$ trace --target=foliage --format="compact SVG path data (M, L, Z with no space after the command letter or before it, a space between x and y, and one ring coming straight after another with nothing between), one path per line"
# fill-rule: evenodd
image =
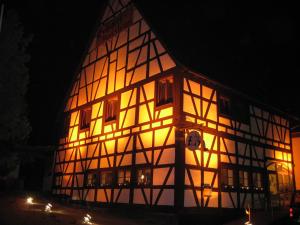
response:
M30 58L26 51L32 37L25 37L22 24L19 21L18 15L15 11L11 10L7 12L7 13L3 21L2 31L0 33L0 105L1 103L0 112L0 151L16 143L24 143L28 137L31 131L31 127L28 120L27 115L26 93L29 81L29 76L27 64Z

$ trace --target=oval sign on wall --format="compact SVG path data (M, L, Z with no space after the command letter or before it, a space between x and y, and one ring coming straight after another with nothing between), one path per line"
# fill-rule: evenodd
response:
M187 148L191 150L195 150L200 148L199 147L201 143L201 137L199 133L200 132L194 131L190 131L192 132L189 132L186 138L186 143L185 143Z

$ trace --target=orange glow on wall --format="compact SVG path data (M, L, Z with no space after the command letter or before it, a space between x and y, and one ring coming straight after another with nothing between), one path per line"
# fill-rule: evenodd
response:
M132 5L133 15L127 27L121 30L117 27L108 39L99 38L100 27L92 42L79 71L74 78L74 83L67 100L64 113L68 116L67 133L60 137L59 146L55 156L55 174L63 184L53 187L54 194L70 194L73 200L93 201L111 204L128 203L148 205L152 207L161 206L174 206L175 202L187 207L210 208L229 208L244 207L245 202L260 202L256 199L266 199L265 193L268 187L263 190L250 190L236 191L243 187L232 181L235 187L228 189L223 181L222 172L234 168L233 174L239 174L239 170L249 169L249 181L253 171L269 171L277 179L277 171L279 163L287 168L290 173L293 169L292 158L295 162L296 186L300 189L300 176L297 167L300 162L295 149L300 148L300 138L293 140L294 158L291 151L288 120L255 105L256 103L249 100L245 112L249 118L243 119L222 112L219 96L226 93L234 99L239 100L239 96L216 83L179 66L168 52L134 6ZM113 29L114 19L121 19L117 16L128 10L117 4L121 1L109 0L103 23L103 29ZM205 145L193 150L187 148L185 138L191 130L198 131ZM96 172L101 177L102 173L113 174L113 185L85 184ZM140 183L136 185L132 180L136 175L124 178L118 174L131 174L136 171L152 175L149 186ZM92 108L91 119L88 126L83 128L81 114L85 107ZM178 201L174 184L176 176L185 176L177 180L184 181L184 189L179 195L184 197ZM112 98L116 99L114 107L107 107L107 101ZM212 188L210 197L204 194L205 188ZM173 81L166 85L161 85L162 80L169 80L171 77ZM268 168L264 168L266 160L271 164ZM180 170L179 174L174 173Z
M296 190L300 190L300 134L298 133L294 133L292 137L292 146L294 157L294 162L295 166L294 168L295 178L296 186Z

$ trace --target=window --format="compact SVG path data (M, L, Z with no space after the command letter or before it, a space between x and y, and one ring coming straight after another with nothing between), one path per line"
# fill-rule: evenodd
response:
M233 169L227 168L222 168L222 170L221 183L224 188L234 188L234 174Z
M141 186L147 186L151 185L152 180L151 179L151 169L149 168L141 168L143 169L138 169L137 172L137 182L138 180L137 184Z
M282 165L278 164L277 167L278 186L279 193L280 192L285 192L292 191L293 189L293 182L291 172L290 173L289 169Z
M219 95L219 112L224 115L230 116L231 114L231 102L229 98L221 95L220 97Z
M116 120L117 116L118 103L118 99L117 96L111 98L106 101L105 112L105 121L107 122Z
M66 114L68 115L65 115L63 123L63 127L62 134L63 137L67 137L68 135L70 123L70 114Z
M234 117L240 121L244 123L249 124L250 123L249 106L248 102L244 99L239 99L237 98L232 104L231 111L232 109L232 114L234 114Z
M291 190L292 190L292 182L290 182L290 179L288 174L284 174L278 173L278 183L279 191L282 192L287 192Z
M262 188L262 174L258 172L253 172L252 175L252 180L253 188L257 190L262 190L263 186Z
M112 171L104 171L100 172L100 182L99 182L101 187L108 186L114 185L113 184L113 175Z
M168 77L166 78L165 78L158 80L156 90L156 105L158 106L169 103L173 101L173 77Z
M276 174L269 174L269 190L271 195L276 195L278 192L277 186L278 182L277 181Z
M80 127L81 131L83 129L88 129L90 127L91 117L91 110L92 112L91 108L85 108L87 109L82 109L80 113Z
M95 172L89 172L86 174L85 185L87 187L96 187L97 185L97 173Z
M246 188L249 189L249 173L247 171L241 170L239 172L239 184L242 189Z
M131 173L130 169L124 168L125 169L120 169L118 172L118 185L121 186L129 186L130 183Z

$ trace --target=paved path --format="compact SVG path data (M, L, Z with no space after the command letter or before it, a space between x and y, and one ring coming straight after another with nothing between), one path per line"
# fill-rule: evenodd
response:
M83 216L88 212L92 217L92 221L94 225L168 225L173 223L174 217L170 217L170 215L162 213L150 214L142 214L140 210L139 213L132 213L136 211L131 210L131 213L125 211L127 209L115 211L107 209L97 208L98 207L89 209L80 205L61 204L54 201L52 202L53 206L53 212L49 214L44 211L45 205L50 201L41 197L34 197L33 205L26 204L26 195L12 195L14 194L6 195L0 192L0 225L76 225L83 224ZM253 219L252 221L253 225L269 225L274 220L284 216L288 212L275 212L273 217L269 214L262 212L253 212ZM246 221L246 215L245 218L238 219L225 224L223 225L243 225ZM201 220L197 220L196 224L201 225Z
M26 196L17 196L12 195L6 196L2 194L0 197L0 225L55 225L82 224L83 216L88 212L92 217L92 221L94 225L136 225L151 224L151 221L146 221L141 218L133 218L131 219L126 216L118 215L110 213L105 213L99 209L87 210L78 206L74 207L69 206L57 203L53 203L53 213L48 213L44 212L45 206L48 202L46 199L38 198L33 199L34 204L30 205L26 204Z

